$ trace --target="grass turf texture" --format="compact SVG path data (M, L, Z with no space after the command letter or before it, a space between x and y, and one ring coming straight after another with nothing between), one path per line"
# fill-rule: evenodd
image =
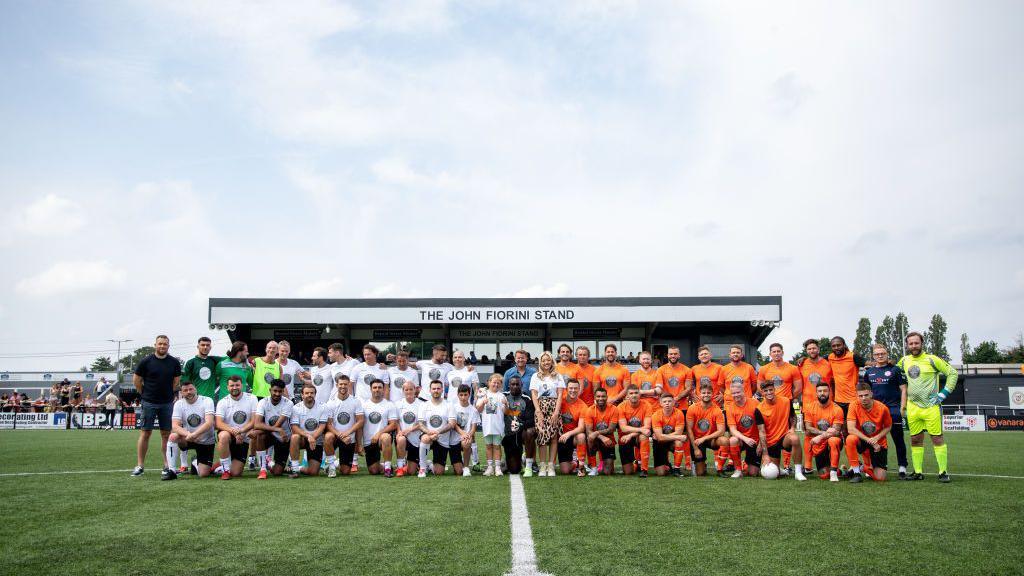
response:
M849 483L742 480L711 478L538 478L524 481L540 569L555 574L792 573L1006 574L1024 572L1024 480L960 476L956 473L1024 476L1024 433L948 433L953 484L940 486L931 474L925 482ZM502 574L510 568L509 493L506 478L381 479L361 473L355 478L256 481L253 473L227 482L189 478L160 483L158 438L154 435L144 477L129 479L127 472L0 477L4 517L0 530L0 574L52 574L313 573L324 572L404 574L429 570L447 574ZM128 469L134 464L135 432L75 431L0 431L0 473ZM935 472L930 446L926 454L926 471Z

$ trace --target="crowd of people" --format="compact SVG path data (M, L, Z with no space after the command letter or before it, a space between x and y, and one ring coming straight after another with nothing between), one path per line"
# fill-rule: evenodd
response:
M72 382L66 378L52 385L47 395L43 390L34 400L30 398L27 393L20 393L16 390L0 395L0 408L6 412L96 412L124 407L141 407L141 402L137 399L132 403L123 403L116 393L104 394L113 389L114 384L106 381L104 376L95 385L95 395L85 392L81 382Z
M133 477L142 475L151 432L159 423L165 462L161 477L169 481L184 473L229 479L243 475L246 465L259 476L345 476L358 472L359 456L363 456L369 473L386 477L454 473L462 476L517 474L535 476L614 474L618 471L639 477L719 474L733 478L790 476L803 482L812 472L825 481L887 480L889 439L896 447L899 479L923 480L925 434L931 438L940 482L950 482L940 404L956 386L957 372L941 359L922 350L923 337L914 331L906 336L908 354L893 364L884 346L874 344L870 363L849 350L842 336L831 339L832 354L822 357L816 340L804 342L805 357L796 365L784 361L782 344L770 344L770 362L758 368L744 361L742 347L734 346L726 363L715 363L707 345L698 347L698 364L685 365L678 346L669 346L665 362L657 368L646 350L635 357L640 367L632 372L622 363L616 345L605 345L600 363L592 362L590 348L561 345L555 355L545 350L532 365L526 351L516 351L512 367L482 379L463 353L436 344L429 360L412 361L406 351L397 353L392 364L378 360L379 352L371 343L362 348L361 359L349 357L340 343L314 349L308 368L291 359L289 342L268 342L262 356L250 357L246 343L236 340L223 358L210 355L210 339L200 338L196 355L183 364L169 354L166 336L156 338L155 352L138 363L133 382L142 399L140 435ZM914 472L910 473L903 433L904 419L909 427ZM479 460L476 433L483 435L484 463Z

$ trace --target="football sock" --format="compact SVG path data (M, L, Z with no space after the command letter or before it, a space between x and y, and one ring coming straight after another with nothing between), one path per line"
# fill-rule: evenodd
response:
M856 474L860 474L861 472L861 466L857 465L858 466L853 466L853 472Z
M534 460L535 459L530 458L526 458L525 461L525 466L528 467L532 467Z
M924 451L924 446L911 446L911 452L914 469L915 473L923 473Z
M939 474L947 472L948 445L944 444L940 446L934 446L935 457L938 465L938 470Z
M190 462L188 456L188 450L181 450L179 456L182 467L188 467Z
M169 469L174 468L175 463L177 460L177 455L178 447L176 443L172 442L168 442L165 455L166 457L165 465L164 467Z
M301 467L301 463L300 461L296 459L291 459L291 464L292 472L297 473L300 471Z
M792 459L792 455L791 451L787 450L783 450L782 457L782 464L784 468L788 468L790 466Z
M475 441L471 446L471 452L472 462L474 465L479 464L478 447Z
M265 450L257 451L257 463L261 470L265 470L266 468L267 453Z
M407 460L404 458L401 458L397 459L397 466L400 468L405 467L406 465Z
M222 469L222 472L230 472L231 464L231 458L230 457L226 458L221 458L220 461Z
M640 442L639 454L640 466L641 470L645 471L649 471L650 453L650 445L649 440L643 436Z
M730 459L732 459L736 468L740 469L740 446L733 446L729 448Z
M427 455L429 447L425 442L421 442L419 449L419 461L421 466L425 468L427 467Z
M587 460L586 447L585 445L578 445L576 448L576 455L578 464L582 466L585 461Z
M384 461L383 468L386 470L391 470L391 462L389 461L385 462Z

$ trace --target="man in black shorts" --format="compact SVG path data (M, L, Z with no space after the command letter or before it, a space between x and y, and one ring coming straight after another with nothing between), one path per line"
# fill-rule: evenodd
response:
M289 437L291 432L290 420L294 406L286 396L286 385L282 379L272 379L270 386L270 397L259 400L255 414L254 429L254 441L256 445L258 464L260 468L258 479L266 479L268 470L275 476L283 474L290 449ZM268 466L268 448L273 448L273 466Z
M609 404L607 390L603 387L598 387L594 393L595 404L588 410L586 418L586 437L592 453L599 455L602 465L602 474L607 475L612 475L614 471L615 451L616 441L614 436L618 426L619 418L618 409L613 405ZM588 475L593 476L598 476L598 467L593 467Z
M241 377L236 374L229 377L227 384L229 394L218 403L216 409L216 426L218 433L218 443L217 448L221 466L221 480L227 480L241 475L248 452L254 424L257 402L255 396L244 391Z
M296 478L301 474L318 476L323 458L323 452L324 434L327 427L327 420L329 416L325 408L325 404L316 404L317 388L312 382L305 382L301 390L301 402L293 406L291 421L292 433L289 444L291 465L290 478ZM307 468L301 468L300 451L305 449L307 453Z
M151 432L159 421L161 437L161 454L165 456L172 427L171 423L175 391L180 387L181 364L178 359L168 354L169 346L169 338L163 334L155 338L154 352L141 360L136 368L133 378L134 386L141 396L142 404L142 422L137 448L137 464L131 475L137 477L144 473L144 462L148 448ZM171 479L174 463L165 461L162 476Z
M685 416L683 412L675 407L676 401L675 396L670 392L665 391L659 399L659 406L651 415L651 426L653 434L653 455L655 474L659 476L666 476L672 471L675 454L682 451L688 438L685 432ZM682 477L681 471L676 470L677 476ZM672 453L673 459L669 459Z
M181 386L181 398L175 402L172 413L172 432L169 437L167 459L174 463L174 456L171 449L178 449L185 452L195 450L196 458L192 466L192 473L201 477L209 476L212 470L215 439L215 408L211 398L199 395L193 382L183 382ZM175 479L170 475L164 479Z
M522 394L522 382L519 376L512 376L509 380L509 391L505 393L508 404L505 415L505 435L502 441L508 474L515 474L523 472L524 477L533 476L533 471L529 465L523 470L523 449L525 445L535 442L537 433L535 426L535 409L532 401Z

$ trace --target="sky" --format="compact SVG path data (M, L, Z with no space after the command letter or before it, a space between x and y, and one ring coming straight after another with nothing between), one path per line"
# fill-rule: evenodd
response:
M1024 72L1019 34L1024 8L1020 2L791 3L650 1L472 2L189 1L0 3L0 201L0 247L7 281L0 283L0 370L72 370L114 350L111 339L132 339L127 348L150 343L157 332L171 335L172 353L188 354L207 329L208 297L390 297L782 295L783 322L773 335L793 353L804 338L841 334L852 340L858 318L905 312L916 330L940 312L949 324L947 347L959 359L959 334L1008 345L1024 327L1024 105Z

